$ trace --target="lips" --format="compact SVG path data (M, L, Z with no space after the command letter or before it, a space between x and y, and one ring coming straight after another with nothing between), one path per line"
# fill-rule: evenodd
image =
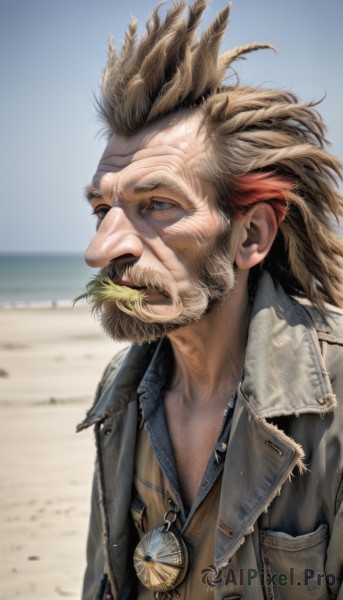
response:
M135 285L131 281L123 279L121 279L116 281L115 282L116 286L117 285L129 287L135 287Z
M143 290L147 288L145 287L137 286L131 281L123 279L119 279L121 280L114 282L117 284L115 285L123 286L131 288L138 290Z
M127 287L138 291L147 292L151 294L159 294L165 297L166 298L170 298L170 294L166 291L161 289L157 289L153 287L150 288L146 286L138 286L136 285L131 281L125 279L122 279L115 281L116 285Z
M123 265L116 268L112 265L103 269L104 274L110 278L114 284L122 287L126 287L139 292L144 293L145 299L150 301L152 296L161 295L169 299L173 296L171 287L162 275L149 268L139 268L138 265Z

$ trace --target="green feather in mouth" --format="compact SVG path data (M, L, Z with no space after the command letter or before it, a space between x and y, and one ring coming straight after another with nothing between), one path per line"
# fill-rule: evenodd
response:
M73 300L73 304L82 299L86 299L88 303L92 306L92 312L99 310L103 303L111 301L116 303L119 308L124 307L135 312L142 310L142 304L145 298L145 294L140 290L133 289L129 287L115 284L109 277L100 273L90 280L86 287L86 291L78 296Z

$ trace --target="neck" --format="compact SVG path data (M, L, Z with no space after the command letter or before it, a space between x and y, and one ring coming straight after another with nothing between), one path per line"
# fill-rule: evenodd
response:
M217 402L221 397L226 399L231 395L238 381L243 365L250 314L246 282L241 283L237 281L234 289L222 304L213 307L209 314L203 316L200 321L179 329L169 335L173 350L175 362L175 368L170 387L170 391L182 398L182 403L188 404L209 405Z

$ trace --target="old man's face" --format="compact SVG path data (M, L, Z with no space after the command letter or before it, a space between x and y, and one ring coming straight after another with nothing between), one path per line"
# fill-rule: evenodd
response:
M129 138L115 135L111 138L101 159L92 184L86 189L87 196L97 220L97 232L86 251L86 262L93 267L100 267L102 275L107 275L115 285L112 290L134 297L141 295L140 308L129 300L117 301L118 295L108 295L101 308L102 322L107 332L115 339L129 339L136 342L157 339L175 328L199 320L213 303L226 297L234 283L233 269L229 259L228 224L224 225L223 219L216 209L214 187L206 181L206 162L208 155L205 130L199 128L198 116L179 115L161 121ZM103 284L99 280L93 291L94 298Z

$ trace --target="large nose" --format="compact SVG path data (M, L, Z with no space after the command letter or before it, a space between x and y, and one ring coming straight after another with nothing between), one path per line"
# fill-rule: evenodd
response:
M105 266L111 261L122 257L138 259L142 255L143 249L143 244L138 232L129 219L122 208L117 206L110 209L100 226L96 234L90 243L85 254L85 261L89 266L99 268Z

